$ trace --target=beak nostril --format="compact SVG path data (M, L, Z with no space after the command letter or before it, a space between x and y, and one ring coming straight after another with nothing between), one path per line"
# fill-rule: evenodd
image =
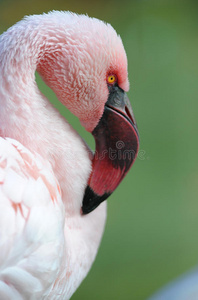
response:
M125 106L125 111L127 115L134 125L135 125L135 121L129 110L127 106Z

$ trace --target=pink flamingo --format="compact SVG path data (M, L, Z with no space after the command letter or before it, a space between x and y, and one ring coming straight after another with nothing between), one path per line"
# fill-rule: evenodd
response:
M30 16L19 22L0 36L0 206L0 299L69 299L87 274L94 260L104 229L106 214L106 199L118 185L132 165L138 150L138 137L136 125L126 92L129 87L127 72L127 58L120 38L111 26L96 19L71 13L55 11L47 14ZM36 69L47 84L56 94L58 99L78 118L85 129L94 135L96 142L96 151L93 155L87 145L38 89L35 80Z

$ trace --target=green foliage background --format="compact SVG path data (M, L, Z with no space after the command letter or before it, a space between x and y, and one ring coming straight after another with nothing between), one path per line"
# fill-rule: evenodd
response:
M140 136L140 151L136 163L124 181L114 193L108 201L108 220L102 243L96 260L89 274L71 300L81 300L86 299L103 300L141 300L145 299L157 289L194 265L198 262L198 238L197 234L198 222L198 144L197 140L198 124L197 120L198 104L198 2L190 0L121 0L108 1L52 0L5 0L0 2L0 28L1 32L28 14L40 13L55 9L62 10L69 10L90 15L104 20L112 24L122 38L128 56L129 68L129 77L131 85L129 95L138 124ZM38 83L41 89L47 96L61 111L93 148L93 140L80 126L78 120L74 117L56 101L55 96L38 78Z

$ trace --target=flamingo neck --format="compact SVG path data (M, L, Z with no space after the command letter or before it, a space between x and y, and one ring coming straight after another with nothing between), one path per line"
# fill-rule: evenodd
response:
M50 162L59 181L63 195L63 200L65 204L68 215L79 213L82 202L82 193L85 189L91 168L91 164L87 147L80 137L42 94L39 90L35 81L35 72L46 52L49 51L53 52L56 45L52 43L49 31L40 30L39 20L31 24L31 18L29 23L21 21L16 25L12 27L0 37L0 75L1 79L0 94L0 136L14 138L20 142L31 151L37 151L42 157ZM70 200L75 198L75 202Z

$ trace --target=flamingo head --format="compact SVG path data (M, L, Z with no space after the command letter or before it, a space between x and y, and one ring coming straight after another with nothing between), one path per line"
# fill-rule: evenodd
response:
M51 24L57 28L55 37L50 34L50 26L48 26L50 38L41 58L37 69L44 80L54 91L59 99L72 113L78 117L85 129L93 134L96 142L96 150L92 162L92 170L84 196L82 207L82 213L85 214L90 212L94 209L112 193L124 177L132 165L136 157L138 149L138 133L135 120L131 106L126 94L129 88L128 74L127 69L127 57L121 39L110 25L96 19L82 15L70 14L69 19L65 20L65 13L56 14L52 13L54 20L50 19ZM55 43L51 40L55 39Z

